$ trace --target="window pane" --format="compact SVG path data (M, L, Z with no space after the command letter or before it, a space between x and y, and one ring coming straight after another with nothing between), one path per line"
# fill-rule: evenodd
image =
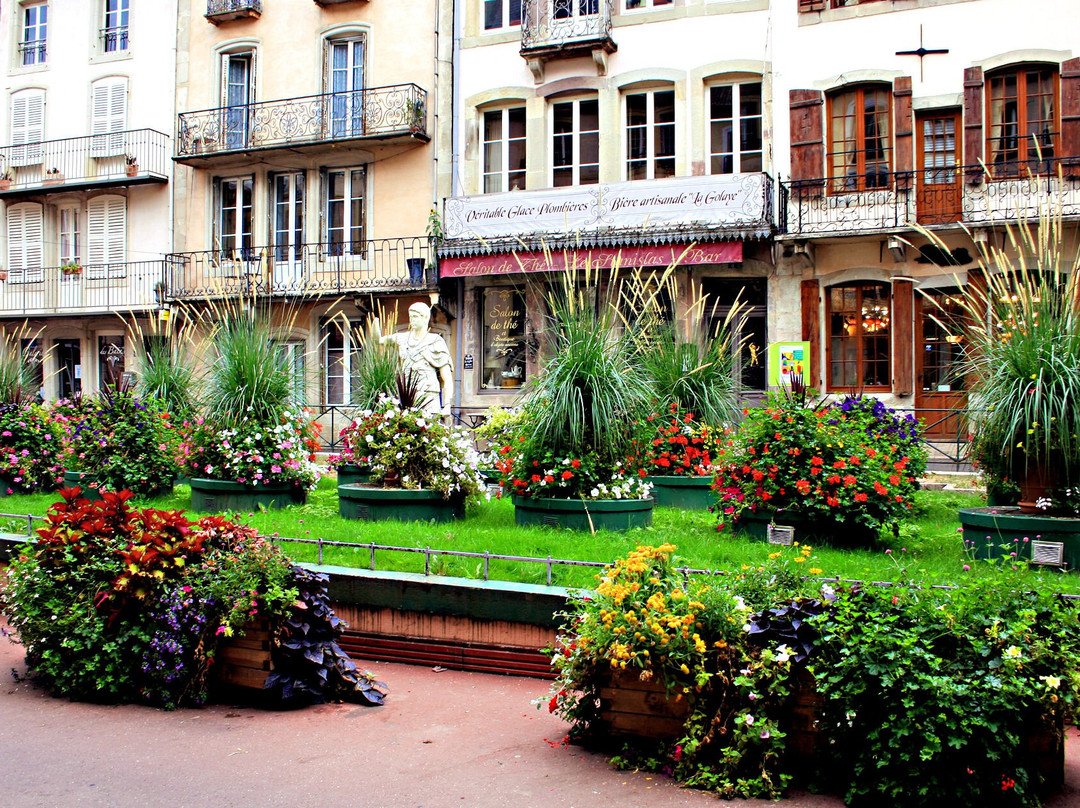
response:
M481 389L520 387L526 378L525 309L524 296L521 292L506 288L483 289L481 305L482 337L482 368Z
M485 0L484 5L484 28L488 30L502 27L502 4L503 0Z

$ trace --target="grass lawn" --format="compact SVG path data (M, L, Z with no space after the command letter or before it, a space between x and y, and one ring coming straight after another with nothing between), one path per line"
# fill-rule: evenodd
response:
M268 536L368 543L439 550L604 562L611 562L641 544L674 543L680 562L689 567L729 571L763 563L777 548L715 531L714 515L657 508L653 527L624 533L600 532L594 535L543 528L515 527L513 507L508 500L492 500L470 508L466 521L440 524L349 521L339 517L335 478L324 478L304 506L293 506L281 511L242 513L238 516ZM956 583L979 574L986 564L970 562L964 555L958 532L957 509L984 504L980 495L949 491L919 491L913 517L901 527L899 537L888 536L874 549L840 549L817 545L808 568L822 569L821 576L878 581ZM545 583L547 572L544 564L491 560L489 577L531 583ZM441 555L432 562L432 573L482 578L484 560ZM43 515L56 496L51 494L9 496L0 506L4 513ZM377 551L376 569L423 572L424 554ZM1067 592L1080 592L1080 576L1045 570L1031 570L1032 585ZM369 566L369 549L326 547L323 563L347 566ZM564 586L593 586L596 569L555 565L552 582ZM160 508L189 509L190 489L180 485L172 496L139 503ZM297 561L316 561L316 547L286 542L286 551ZM6 519L3 530L23 533L26 520Z

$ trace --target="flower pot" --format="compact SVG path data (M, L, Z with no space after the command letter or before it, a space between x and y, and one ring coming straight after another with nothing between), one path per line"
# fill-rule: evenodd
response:
M465 517L465 505L463 499L457 497L445 499L440 491L429 489L380 488L367 485L338 485L339 514L344 518L366 521L384 521L389 520L402 521L447 522Z
M262 508L279 509L295 504L303 504L306 500L306 491L291 484L251 485L232 481L216 480L204 478L192 478L190 482L191 488L191 509L200 512L220 513L236 511L256 511Z
M1059 475L1054 472L1049 463L1041 462L1029 466L1024 477L1018 481L1020 492L1020 499L1017 503L1022 513L1037 514L1042 513L1035 503L1041 498L1047 497L1054 487Z
M343 464L337 468L337 481L339 488L343 485L367 484L370 480L370 469L366 466L362 466L355 464Z
M136 164L130 164L126 166L126 175L129 177L137 177L139 170L139 166Z
M1018 507L981 507L959 510L959 518L965 547L978 559L1007 558L1014 552L1018 558L1030 560L1032 556L1032 543L1036 541L1046 543L1060 543L1063 561L1071 568L1076 568L1080 563L1080 518L1025 514Z
M69 488L77 486L81 488L83 493L80 495L90 501L97 501L101 499L99 484L88 473L72 470L66 470L64 473L62 487Z
M653 739L669 739L676 738L683 734L689 711L689 699L676 688L670 694L661 677L654 675L643 681L639 670L624 669L617 672L612 671L603 677L600 689L600 708L599 729L603 735L629 736Z
M515 522L518 526L544 526L592 532L598 530L623 531L634 528L651 526L654 499L582 500L514 496Z
M653 486L652 493L657 506L679 508L689 510L706 510L717 502L717 496L712 487L714 479L713 475L703 476L656 475L647 477L647 481Z

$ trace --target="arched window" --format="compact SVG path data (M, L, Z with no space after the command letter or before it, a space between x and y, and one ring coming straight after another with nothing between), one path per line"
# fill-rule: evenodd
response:
M889 187L892 161L891 114L891 90L887 84L874 84L847 89L829 96L828 163L831 190L835 192L859 191Z
M828 386L830 390L888 390L891 384L890 365L891 322L890 287L887 283L858 282L831 287L828 292L826 314L828 325Z

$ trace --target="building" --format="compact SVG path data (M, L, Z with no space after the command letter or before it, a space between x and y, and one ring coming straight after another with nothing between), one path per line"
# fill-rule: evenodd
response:
M781 180L779 198L780 295L801 302L800 316L785 324L777 338L810 342L812 384L832 394L863 391L919 413L932 436L963 440L967 430L958 414L966 400L959 364L963 342L949 320L957 316L956 292L966 285L983 283L977 261L981 244L1006 244L1008 225L1037 216L1040 207L1059 206L1074 244L1080 202L1080 31L1075 24L1075 4L1063 0L801 0L774 4L777 120L786 104L789 126L777 126L776 145Z
M126 324L149 317L162 305L166 279L164 258L171 248L171 136L173 109L175 2L163 0L133 10L131 0L50 0L6 4L0 12L0 53L5 71L4 112L0 119L0 240L0 327L8 334L20 333L27 356L40 359L39 381L45 398L62 398L117 382L134 359Z
M358 327L380 304L404 326L412 301L437 301L437 278L426 232L433 203L448 192L448 172L438 161L440 132L449 130L450 6L433 0L394 5L340 0L183 0L179 14L174 158L178 165L175 187L174 249L170 259L169 297L175 311L257 297L269 303L292 331L282 338L305 382L297 397L332 414L349 405ZM451 337L448 312L438 308L434 328ZM344 423L339 415L325 426L335 434Z
M440 272L444 283L456 278L461 289L460 408L469 414L512 401L537 368L536 344L543 309L545 249L555 262L656 269L679 263L671 315L682 321L695 288L709 294L720 318L739 296L752 308L744 335L756 349L763 348L783 317L798 317L798 306L773 296L774 164L771 141L772 70L769 52L769 3L765 0L722 2L654 0L466 0L457 22L454 193L444 204ZM741 371L748 388L765 388L764 365L747 361Z

